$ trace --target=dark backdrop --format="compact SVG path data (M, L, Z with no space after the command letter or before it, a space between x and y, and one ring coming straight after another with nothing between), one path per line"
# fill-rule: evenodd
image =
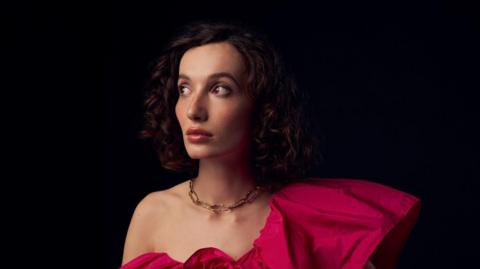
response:
M479 243L474 241L478 203L479 158L476 144L478 73L478 34L473 7L462 1L404 1L393 4L388 1L367 2L357 1L314 4L298 1L259 5L259 1L222 2L208 3L202 1L195 3L67 3L59 4L39 3L19 4L15 9L15 53L11 67L16 73L11 77L19 88L15 112L14 127L26 129L15 151L18 158L32 160L33 165L19 170L27 175L20 185L36 202L26 204L38 223L38 232L26 233L39 236L35 243L48 242L52 235L60 240L47 252L67 257L71 267L87 262L87 256L101 259L87 264L88 268L116 268L120 266L124 239L134 207L147 193L172 186L187 178L183 175L169 173L161 168L149 143L135 139L142 122L143 89L149 66L176 27L196 19L234 19L247 21L269 36L280 50L302 89L308 91L312 97L314 123L326 139L321 149L327 160L315 170L318 176L362 178L382 183L416 195L422 199L422 213L401 256L399 268L466 268L472 266ZM36 180L29 175L44 173L43 180Z

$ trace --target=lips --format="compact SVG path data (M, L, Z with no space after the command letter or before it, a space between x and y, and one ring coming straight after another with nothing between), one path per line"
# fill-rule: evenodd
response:
M189 128L186 133L186 135L193 135L210 136L208 137L212 136L212 134L205 130L198 128Z

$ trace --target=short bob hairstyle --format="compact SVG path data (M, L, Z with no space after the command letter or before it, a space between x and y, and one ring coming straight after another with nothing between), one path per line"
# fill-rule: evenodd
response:
M145 111L145 124L139 135L140 139L151 138L161 164L166 170L194 175L198 172L198 160L194 160L189 157L184 145L182 132L175 113L175 107L179 96L177 85L179 66L182 55L191 48L211 43L228 42L236 48L244 58L248 74L245 92L254 103L253 134L251 153L251 164L258 185L272 189L277 189L292 181L301 180L318 164L324 160L319 150L320 141L313 131L314 127L309 120L306 106L308 98L306 93L298 90L292 75L287 71L279 53L270 45L265 36L238 22L227 22L197 21L184 26L180 29L180 33L172 38L163 49L161 56L151 67L152 71L148 81L144 105Z

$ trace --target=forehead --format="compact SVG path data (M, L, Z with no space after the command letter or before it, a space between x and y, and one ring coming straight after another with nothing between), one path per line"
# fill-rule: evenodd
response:
M193 79L200 79L206 77L210 74L221 72L227 72L232 74L238 78L244 74L245 68L243 57L234 46L226 42L219 43L212 43L189 49L185 52L180 61L179 72L188 76Z

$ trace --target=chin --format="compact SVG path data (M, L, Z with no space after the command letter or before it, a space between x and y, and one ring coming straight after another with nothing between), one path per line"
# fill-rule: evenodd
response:
M207 158L217 155L212 152L213 151L207 150L187 150L187 152L190 158L193 159L200 159Z
M228 150L211 147L207 147L197 148L190 146L191 147L187 147L187 152L190 158L193 159L203 159L221 156L223 155L227 155L230 151Z

